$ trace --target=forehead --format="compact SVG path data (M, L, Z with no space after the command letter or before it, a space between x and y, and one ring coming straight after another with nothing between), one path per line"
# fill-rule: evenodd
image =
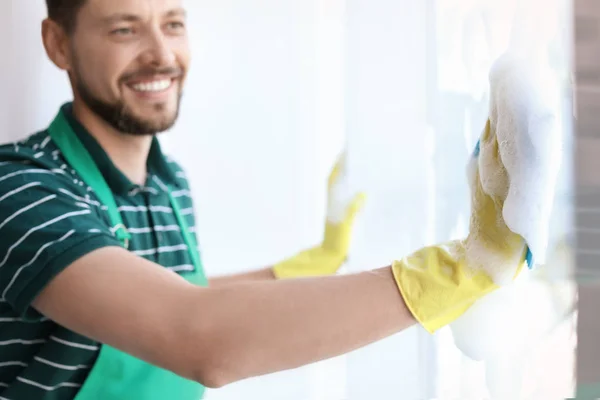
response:
M150 18L164 15L171 12L176 11L183 10L183 0L87 0L81 11L91 17L96 18L105 18L114 15L128 15L143 18Z

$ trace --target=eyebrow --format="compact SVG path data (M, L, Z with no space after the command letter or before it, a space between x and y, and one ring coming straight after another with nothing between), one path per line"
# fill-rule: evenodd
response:
M112 24L118 22L139 22L142 18L138 15L126 13L116 13L103 18L102 21L105 24ZM178 9L173 9L166 12L163 16L168 18L177 16L186 17L186 11L182 8L176 8Z
M177 8L169 11L164 15L167 17L172 17L177 16L186 17L187 15L186 10L182 8Z

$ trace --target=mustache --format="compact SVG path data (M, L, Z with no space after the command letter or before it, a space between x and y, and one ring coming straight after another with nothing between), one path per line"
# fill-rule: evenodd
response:
M137 71L125 74L121 77L120 82L126 82L134 80L145 80L157 76L161 76L173 79L174 78L180 78L183 74L183 69L176 67L168 67L159 69L155 68L147 68L141 69Z

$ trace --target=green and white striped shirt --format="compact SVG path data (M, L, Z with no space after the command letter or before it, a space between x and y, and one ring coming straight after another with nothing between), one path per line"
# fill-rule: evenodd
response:
M75 333L45 318L31 307L31 302L55 276L77 259L90 252L103 247L121 245L113 233L106 208L64 159L46 131L41 131L20 142L0 146L0 275L0 400L66 400L74 398L94 364L99 352L99 343ZM129 248L132 252L175 272L188 271L194 268L166 190L166 183L177 189L174 193L190 228L195 231L194 211L187 180L181 168L163 155L155 138L148 160L148 180L145 186L134 185L117 169L99 145L73 117L68 104L62 109L77 135L88 150L111 188L123 220L132 236Z

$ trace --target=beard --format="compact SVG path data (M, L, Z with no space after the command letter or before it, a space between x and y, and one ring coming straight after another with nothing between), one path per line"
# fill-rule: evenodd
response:
M182 93L178 93L177 102L174 113L162 117L158 117L166 110L167 104L155 104L153 107L157 114L158 118L146 118L136 115L124 102L119 100L112 102L105 101L93 93L93 91L85 82L81 77L81 74L76 73L74 77L76 88L81 99L91 111L116 130L125 134L140 136L153 135L170 129L175 123L179 115L180 105ZM135 77L145 77L160 74L175 77L182 76L181 70L172 68L162 70L142 71L124 76L120 80L120 82L125 82Z

